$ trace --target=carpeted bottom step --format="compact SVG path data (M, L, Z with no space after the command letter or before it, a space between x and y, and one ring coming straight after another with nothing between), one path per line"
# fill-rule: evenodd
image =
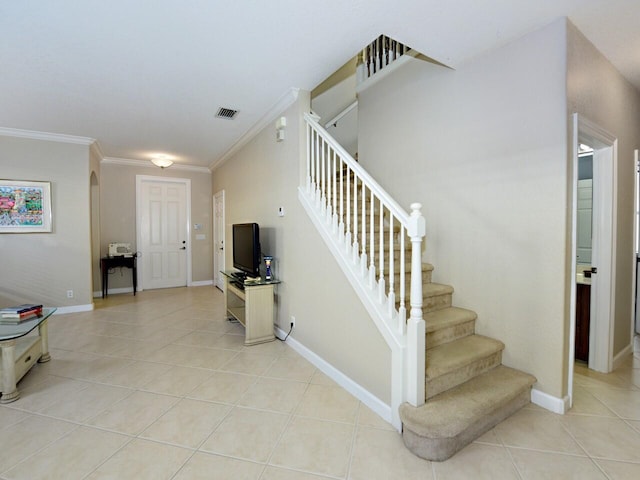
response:
M530 390L536 379L531 375L503 366L499 366L465 383L432 398L420 407L414 407L406 403L400 406L400 416L403 423L403 439L406 446L415 454L428 460L443 461L530 402Z

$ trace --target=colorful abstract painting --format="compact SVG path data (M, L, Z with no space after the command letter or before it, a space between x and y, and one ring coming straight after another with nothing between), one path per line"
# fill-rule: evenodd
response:
M47 232L51 231L50 184L46 182L14 181L5 180L0 180L0 233L14 233Z

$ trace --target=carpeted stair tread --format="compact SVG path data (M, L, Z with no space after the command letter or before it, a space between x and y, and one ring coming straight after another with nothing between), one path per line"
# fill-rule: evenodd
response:
M504 344L498 340L474 334L434 348L426 351L426 374L427 380L435 378L448 373L477 361L481 359L492 355L504 349Z
M423 285L423 297L426 298L441 295L452 294L454 290L452 286L448 285L440 284L434 282Z
M426 325L426 333L430 333L438 330L474 320L477 318L477 314L473 311L457 307L451 307L443 309L425 313L424 318Z
M529 402L530 396L530 389L536 380L533 376L504 366L499 366L491 370L432 398L420 407L414 407L406 403L400 406L399 412L403 425L403 438L407 447L418 456L429 460L440 461L445 460Z

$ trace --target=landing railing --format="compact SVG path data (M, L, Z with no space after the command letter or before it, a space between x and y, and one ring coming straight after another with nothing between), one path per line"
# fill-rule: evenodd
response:
M388 66L401 57L409 52L411 48L385 35L381 35L364 48L359 55L357 64L362 66L359 81L362 81L373 76L375 74Z
M421 244L426 230L419 203L412 204L410 215L321 127L312 115L305 114L307 139L306 183L300 189L302 203L313 209L317 225L326 241L332 244L336 255L342 259L342 266L392 351L392 415L401 403L407 401L416 406L424 403L425 361L425 329L422 314L422 275ZM406 277L410 277L409 298L407 303ZM405 257L409 249L410 263Z

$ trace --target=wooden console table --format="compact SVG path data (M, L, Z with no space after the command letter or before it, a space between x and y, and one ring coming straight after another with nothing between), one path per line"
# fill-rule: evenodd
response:
M47 322L48 318L56 309L43 309L42 315L25 321L17 325L9 324L0 324L0 347L2 358L0 371L2 382L0 386L2 393L0 404L4 404L16 401L19 397L19 392L16 387L17 383L29 370L36 362L43 363L51 359L48 348L48 331ZM38 327L38 335L27 335L36 329Z
M253 345L268 342L275 340L274 329L274 286L281 282L277 280L260 280L248 282L235 277L233 272L222 272L225 279L225 311L229 317L234 318L245 327L245 346Z
M108 295L108 280L109 270L118 267L124 267L132 269L132 276L133 294L136 295L137 281L137 255L134 254L130 256L110 256L102 257L100 261L100 266L102 274L102 298L106 298Z

